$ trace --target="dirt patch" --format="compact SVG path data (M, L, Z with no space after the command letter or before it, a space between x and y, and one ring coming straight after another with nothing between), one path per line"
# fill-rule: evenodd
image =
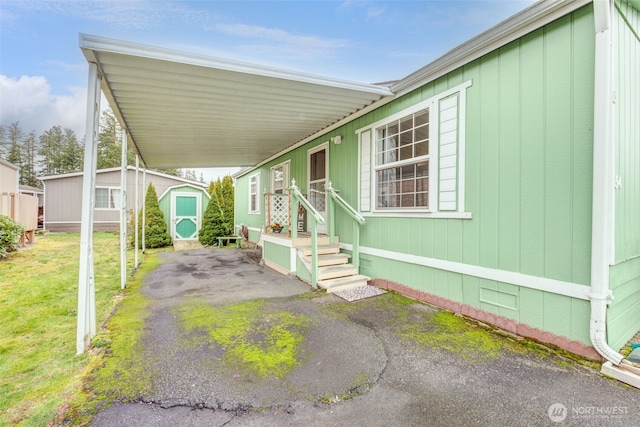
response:
M261 261L262 257L262 253L261 249L242 249L243 253L254 262L258 263Z

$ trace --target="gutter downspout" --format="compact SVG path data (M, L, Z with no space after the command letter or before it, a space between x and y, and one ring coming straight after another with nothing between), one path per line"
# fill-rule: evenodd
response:
M615 198L613 177L615 161L613 126L613 119L615 96L612 85L613 68L612 45L612 22L613 0L594 0L595 40L594 113L593 182L591 279L591 287L589 295L591 303L590 334L591 341L596 351L606 360L602 368L602 372L630 385L640 388L640 368L634 366L608 345L606 324L607 306L611 303L612 293L609 285L610 265L613 260L613 229Z
M624 357L609 347L606 340L606 312L612 296L609 286L609 263L612 244L611 226L613 219L612 209L614 201L613 192L613 169L614 157L612 123L613 108L612 73L612 27L611 22L612 0L594 0L595 40L594 113L593 183L591 279L591 289L589 296L591 304L590 337L595 349L607 360L619 366Z

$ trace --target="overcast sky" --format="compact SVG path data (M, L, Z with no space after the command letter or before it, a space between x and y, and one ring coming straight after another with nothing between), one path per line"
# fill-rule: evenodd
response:
M84 135L86 92L88 66L79 48L79 33L83 33L258 64L366 83L375 83L403 78L460 44L534 3L530 0L365 1L163 1L141 0L113 1L56 1L0 0L0 123L7 125L18 120L24 132L35 131L37 135L55 125L72 128L81 139ZM216 174L207 173L205 179L215 178Z

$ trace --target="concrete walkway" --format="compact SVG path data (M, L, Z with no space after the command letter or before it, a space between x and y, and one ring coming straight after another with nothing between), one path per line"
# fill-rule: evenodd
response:
M483 329L475 324L390 293L351 303L321 292L312 293L309 286L259 265L247 250L227 249L162 253L163 264L148 276L144 291L151 300L151 313L144 337L146 368L153 376L153 390L139 396L136 403L116 404L97 415L90 425L97 426L505 426L535 425L620 426L640 425L640 391L605 378L593 370L540 350L532 349ZM238 333L246 343L266 347L272 331L302 333L304 338L296 344L298 364L281 376L257 374L229 356L236 349L234 338L225 342L219 323L238 321ZM244 314L242 302L261 301L256 311L234 318L237 309ZM257 323L246 323L258 312Z

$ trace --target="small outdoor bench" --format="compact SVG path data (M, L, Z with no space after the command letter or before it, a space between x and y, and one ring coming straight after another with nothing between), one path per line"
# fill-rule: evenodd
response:
M223 247L229 242L233 239L236 244L236 247L240 248L240 245L242 237L240 236L225 236L223 237L217 237L218 245L218 247Z

